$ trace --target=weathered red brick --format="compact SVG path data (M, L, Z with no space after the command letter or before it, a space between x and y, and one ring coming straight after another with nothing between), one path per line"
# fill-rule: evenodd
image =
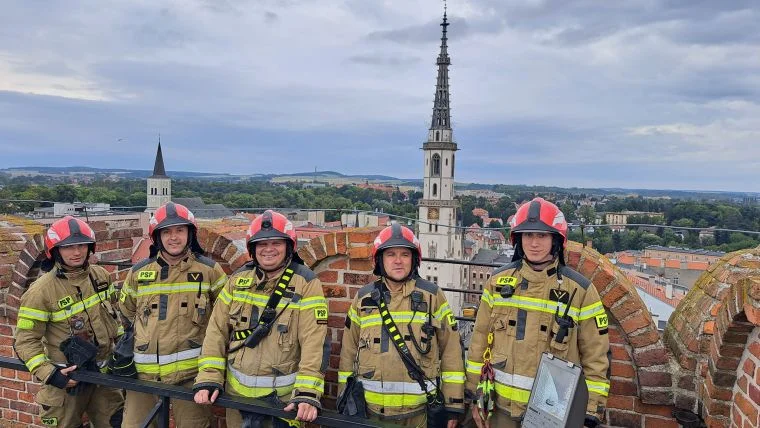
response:
M345 325L345 316L332 315L328 315L328 326L337 328L342 327Z
M348 264L347 260L343 259L342 259L331 262L328 266L329 268L339 270L346 269L348 265Z
M355 244L368 244L373 242L378 231L372 231L356 230L350 232L348 238L350 243Z
M652 321L648 314L645 310L641 310L633 315L632 315L627 318L621 322L621 326L625 332L629 334L633 332L642 328L650 326L652 323Z
M628 351L624 345L619 345L615 344L610 346L612 357L613 360L626 361L631 361L631 357Z
M634 402L635 398L630 396L626 396L610 395L607 402L607 408L611 408L618 409L634 411Z
M634 348L634 360L639 367L647 367L669 363L669 359L667 351L662 347L656 347L651 349L638 351L640 350Z
M331 270L327 270L318 273L317 276L320 280L321 281L325 283L336 283L338 280L338 273L335 271Z
M359 247L353 247L349 249L348 254L350 259L369 259L371 255L371 246L361 246Z
M323 236L324 246L327 256L332 256L337 254L336 243L334 234L327 234Z
M622 363L613 361L610 367L612 376L627 378L631 379L635 377L635 371L633 367L630 363Z
M349 284L362 286L370 283L374 281L376 276L367 274L343 273L343 284Z
M332 299L328 301L329 308L329 312L334 314L338 313L339 314L346 314L352 302L348 301L332 300Z
M757 420L758 416L758 412L753 404L745 395L741 393L737 393L734 397L734 402L735 404L747 418L751 421ZM728 416L727 414L724 416Z
M726 387L719 387L714 385L713 381L711 376L707 376L704 381L704 387L709 397L713 399L724 401L730 400L733 393L732 388Z
M641 386L653 386L670 387L672 384L672 377L670 373L664 372L649 372L645 370L640 370L638 374L639 382Z
M632 381L628 380L616 379L612 379L610 385L610 395L631 396L637 396L637 389L636 384Z
M374 264L371 260L355 259L351 259L349 263L349 269L353 271L368 272L372 272L374 268Z
M616 410L608 410L608 425L617 427L634 428L641 428L642 424L642 416L638 414Z
M315 259L318 262L324 259L328 256L322 237L318 237L311 240L310 244L312 249L314 253Z
M679 424L672 417L669 419L653 417L649 416L645 416L644 428L679 428ZM669 412L673 410L668 409ZM664 416L670 416L669 414Z
M617 283L615 286L611 287L607 293L602 295L601 299L605 307L608 308L612 307L614 304L629 293L629 289L622 283Z
M346 287L342 285L323 285L323 290L325 297L329 299L336 298L344 298L347 296L346 291Z

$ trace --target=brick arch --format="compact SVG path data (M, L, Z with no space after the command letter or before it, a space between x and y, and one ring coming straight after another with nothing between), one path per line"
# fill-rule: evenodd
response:
M692 404L690 410L701 410L701 415L709 426L738 426L729 419L732 411L740 411L735 400L738 390L748 391L747 379L744 385L737 385L737 380L749 369L750 388L757 390L758 379L754 372L754 366L740 365L743 357L746 362L748 352L753 350L760 356L760 346L747 340L760 323L760 247L727 254L707 270L698 280L674 313L665 334L666 341L679 363L680 379L691 378L695 380L676 392L680 397L694 397L682 402ZM756 400L760 399L760 394L756 394Z
M233 272L251 259L250 258L247 251L246 242L246 234L249 223L247 220L236 218L227 218L227 219L212 221L198 221L198 239L201 246L206 252L207 256L218 262L227 273Z

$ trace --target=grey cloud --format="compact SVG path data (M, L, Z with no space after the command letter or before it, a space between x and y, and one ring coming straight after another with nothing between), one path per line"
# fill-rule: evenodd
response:
M373 31L366 36L366 39L370 41L389 41L401 44L417 44L428 43L440 40L441 34L441 19L435 21L431 21L425 24L405 27L397 29ZM448 20L451 25L448 32L448 38L453 41L459 40L475 34L497 34L504 29L505 23L500 19L483 19L472 21L462 18L453 17Z
M265 21L267 24L271 24L276 22L279 20L279 16L277 13L270 11L265 11L264 15Z
M396 67L413 65L421 61L421 58L417 57L395 56L373 55L356 55L348 58L349 62L365 65L372 65Z

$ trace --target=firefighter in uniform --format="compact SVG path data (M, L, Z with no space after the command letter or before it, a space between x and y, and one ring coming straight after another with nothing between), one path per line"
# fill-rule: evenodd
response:
M418 276L421 253L419 240L410 229L395 223L380 232L373 243L372 254L375 266L374 272L380 279L359 290L347 314L339 368L339 391L343 391L350 376L354 376L361 382L370 419L381 420L412 427L428 427L426 407L429 395L437 390L443 394L443 404L448 414L442 426L455 427L464 407L464 384L465 378L462 348L456 322L443 292L437 285ZM419 368L424 371L425 387L411 376L404 363L399 349L382 325L385 321L378 306L379 300L383 300L398 331L399 345L403 342Z
M51 224L44 237L47 259L42 270L50 269L29 287L22 297L18 316L14 348L31 373L43 383L35 399L41 406L41 423L47 426L78 427L82 424L82 416L85 412L94 427L120 426L124 399L121 390L90 384L81 384L69 378L68 374L78 368L70 364L67 357L75 347L77 352L89 349L90 355L95 354L96 366L89 363L91 371L104 367L117 337L122 333L115 308L110 301L113 291L107 271L101 267L90 265L87 258L95 251L95 233L84 221L68 216Z
M123 284L120 299L120 309L134 328L134 360L138 379L191 387L198 370L198 360L212 306L227 278L220 265L206 256L197 239L197 225L193 214L183 205L170 202L157 209L150 221L149 232L152 242L150 257L133 266ZM176 427L209 427L212 421L210 409L188 401L171 399L173 414ZM124 428L139 427L158 400L158 396L127 390L124 419Z
M563 252L567 239L567 222L557 206L539 197L519 207L510 221L510 240L515 249L512 263L495 271L484 288L466 363L468 397L473 397L472 416L478 427L518 427L525 410L542 353L547 352L582 366L590 398L586 410L586 426L597 426L603 415L609 389L608 366L609 339L607 335L607 316L596 289L589 280L565 265ZM490 373L494 389L485 391L483 381Z
M194 388L196 403L212 404L223 390L232 395L265 399L274 405L280 405L287 411L296 411L294 420L286 420L230 409L226 410L227 424L232 427L249 426L300 426L300 421L313 421L321 408L320 400L324 390L324 374L327 368L330 348L327 333L328 310L320 281L312 271L306 267L295 252L297 242L293 224L282 214L269 210L251 222L247 235L247 247L252 260L233 274L219 296L210 321L199 362L199 371Z

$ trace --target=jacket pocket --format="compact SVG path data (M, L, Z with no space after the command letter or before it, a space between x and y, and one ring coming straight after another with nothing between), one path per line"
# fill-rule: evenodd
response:
M64 389L60 389L55 387L51 385L43 385L40 389L35 398L35 401L39 404L43 406L50 407L59 407L63 406L65 398L66 392Z
M573 333L572 328L568 330L565 337L563 341L565 343L560 343L555 339L559 329L559 325L555 322L552 328L552 331L549 340L550 340L549 345L550 352L559 358L566 359L568 352L570 342L573 337L572 333Z

